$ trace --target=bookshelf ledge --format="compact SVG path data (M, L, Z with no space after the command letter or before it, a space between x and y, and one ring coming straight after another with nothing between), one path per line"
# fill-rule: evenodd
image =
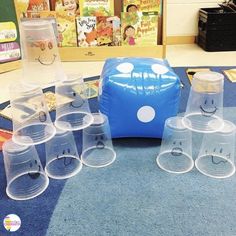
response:
M73 47L59 48L59 52L60 54L61 60L66 62L71 61L99 61L104 60L110 57L149 57L164 58L165 56L165 45L158 45L156 46L128 46L96 47L91 47L85 48Z

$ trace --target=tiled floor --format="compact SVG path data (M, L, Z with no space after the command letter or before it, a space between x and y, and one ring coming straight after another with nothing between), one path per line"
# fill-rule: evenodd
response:
M206 52L193 43L188 45L169 45L167 48L167 58L172 67L179 66L236 66L236 51L230 52ZM63 63L64 70L68 73L82 73L86 77L94 76L100 74L104 63L103 60L99 62L67 62ZM22 70L16 70L11 72L0 74L0 83L1 87L0 92L0 103L5 101L9 99L8 92L8 86L12 83L19 80L22 76Z

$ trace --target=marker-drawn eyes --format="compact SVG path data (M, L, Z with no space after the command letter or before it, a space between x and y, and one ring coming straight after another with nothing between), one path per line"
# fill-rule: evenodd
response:
M52 42L48 42L48 48L51 49L53 48L53 46Z
M41 51L44 51L46 49L45 45L46 44L42 42L41 41L40 46Z

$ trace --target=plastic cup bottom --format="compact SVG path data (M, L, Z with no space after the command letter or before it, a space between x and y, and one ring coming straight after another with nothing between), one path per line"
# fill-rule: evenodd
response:
M165 171L166 171L170 173L180 174L188 172L193 168L194 164L194 162L191 156L190 156L185 153L179 153L175 155L173 155L173 153L170 149L170 151L163 152L158 155L156 161L158 166Z
M66 179L74 176L81 171L82 167L82 164L79 158L75 156L71 155L63 155L52 159L46 164L45 169L46 174L51 178L56 179Z
M38 172L29 171L21 174L12 179L9 183L6 189L6 192L8 196L12 199L17 200L26 200L31 199L39 195L45 191L48 186L49 182L49 180L46 174L45 173L40 171Z
M231 176L235 173L235 166L233 162L225 157L221 156L218 156L214 154L214 156L212 155L205 155L198 157L195 161L195 165L199 172L209 177L216 178L227 178Z
M98 168L107 166L111 164L115 161L116 157L116 153L112 148L105 146L103 149L95 147L97 146L93 146L89 148L84 150L81 155L81 160L86 166Z
M209 115L209 114L204 116L202 113L190 113L184 116L182 121L184 126L189 129L196 132L205 133L213 133L218 131L222 128L224 124L223 120L219 117L214 115ZM208 124L212 123L210 122L214 122L214 127Z
M67 113L60 116L56 119L55 124L59 129L70 131L79 130L83 129L89 126L93 123L94 119L91 113L83 112L70 112L72 113ZM86 124L85 122L86 119Z
M33 124L26 126L20 128L15 131L12 138L14 142L20 145L35 145L43 143L49 140L56 134L56 130L54 126L49 124L36 123L34 124ZM23 137L29 137L29 139L25 138L27 139L21 138Z

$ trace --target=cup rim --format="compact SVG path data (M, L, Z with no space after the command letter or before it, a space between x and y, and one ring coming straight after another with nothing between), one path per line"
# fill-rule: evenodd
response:
M227 178L233 175L234 175L234 174L236 170L234 163L229 159L223 156L217 155L219 157L230 163L231 167L232 165L232 170L229 174L222 176L218 176L211 174L209 174L201 169L202 168L199 168L198 164L201 158L205 156L208 156L204 154L205 155L201 155L197 157L194 163L197 170L204 175L210 177L214 178L219 179Z
M26 174L31 173L28 171L26 172L22 172L22 173L17 175L13 178L11 180L7 185L6 189L6 193L8 196L10 198L14 200L27 200L32 199L38 196L46 190L49 184L49 179L47 175L44 171L39 171L38 173L42 174L45 178L45 183L42 189L35 194L32 195L27 197L17 197L13 195L9 192L9 188L10 184L18 178ZM34 172L33 170L32 172Z

